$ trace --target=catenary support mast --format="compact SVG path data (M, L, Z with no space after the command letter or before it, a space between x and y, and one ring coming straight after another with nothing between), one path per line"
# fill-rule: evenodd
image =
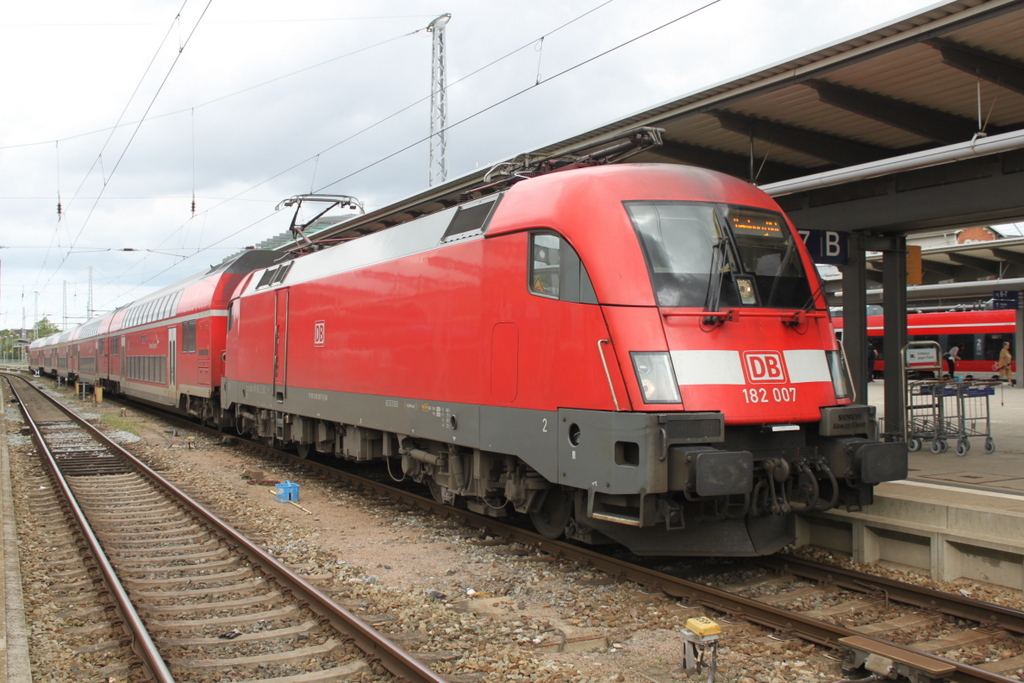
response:
M444 14L433 20L427 27L427 31L433 33L430 124L429 186L443 184L447 178L446 145L447 134L446 71L446 58L445 27L452 14Z

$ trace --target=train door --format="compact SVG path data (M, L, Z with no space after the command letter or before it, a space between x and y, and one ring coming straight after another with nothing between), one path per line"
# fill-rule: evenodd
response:
M274 321L274 363L273 392L277 401L283 402L286 395L287 367L288 314L289 294L289 289L280 289L275 292Z
M177 325L172 325L168 327L168 359L167 372L169 397L177 404L176 370L177 366Z
M197 362L198 384L203 387L211 387L211 336L210 332L211 320L208 316L194 321L195 329L195 347Z

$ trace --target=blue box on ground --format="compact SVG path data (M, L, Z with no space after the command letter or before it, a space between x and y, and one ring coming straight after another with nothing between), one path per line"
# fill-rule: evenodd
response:
M275 484L276 492L276 500L279 502L299 502L299 484L287 481Z

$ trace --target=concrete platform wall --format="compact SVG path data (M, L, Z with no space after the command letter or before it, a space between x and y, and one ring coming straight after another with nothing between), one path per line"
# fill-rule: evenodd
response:
M832 511L810 518L802 518L798 526L798 544L810 544L848 554L856 561L867 563L883 561L924 570L937 580L950 581L960 578L973 579L1024 590L1024 499L1013 494L982 493L919 482L897 482L877 487L875 504L859 512Z

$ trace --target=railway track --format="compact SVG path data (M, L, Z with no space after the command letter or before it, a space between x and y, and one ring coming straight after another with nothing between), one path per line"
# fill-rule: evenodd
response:
M239 445L301 471L312 472L394 500L403 506L422 509L441 516L455 517L509 543L520 543L562 558L600 569L614 577L656 589L691 606L707 608L734 619L756 623L780 633L785 639L798 638L841 652L856 676L865 676L864 664L871 675L913 681L978 681L999 682L1019 680L1002 675L1024 667L1017 636L1024 634L1024 612L826 565L818 565L786 555L759 560L758 574L740 582L706 585L707 577L694 581L567 543L552 541L524 529L448 506L383 483L287 454L264 445L240 440ZM157 411L160 418L197 432L207 429L182 418ZM987 644L990 661L977 662L977 652ZM956 661L959 649L966 661ZM954 623L962 628L951 634Z
M317 588L257 547L83 420L64 410L21 378L8 377L12 392L18 399L38 449L47 462L52 487L41 486L33 501L33 514L46 516L54 543L66 543L65 563L54 568L65 589L57 598L79 606L83 614L107 621L114 645L130 643L134 656L122 666L138 678L160 681L263 680L285 683L311 683L351 679L441 683L444 679L323 594ZM65 511L76 522L76 530L61 529ZM81 539L86 550L79 556L71 539ZM96 631L96 622L82 627ZM54 489L64 494L58 502Z
M391 485L305 459L254 442L239 440L240 446L293 467L298 472L312 472L397 501L402 506L421 509L443 517L453 517L511 543L519 543L562 558L600 569L612 576L655 589L695 607L705 607L731 618L756 623L789 637L802 639L842 653L852 671L867 664L872 675L915 681L1001 682L1021 680L1002 675L1024 669L1024 658L1015 639L1024 632L1024 612L826 565L818 565L788 556L765 558L758 563L771 571L742 585L730 584L717 587L648 568L580 546L547 539L523 528L448 506ZM160 411L153 413L186 429L221 436L220 432ZM991 661L973 663L971 658L985 643L990 644ZM829 594L826 606L807 607L808 597ZM959 635L951 635L952 624L960 622ZM958 661L953 655L960 649L967 661ZM927 638L929 626L942 637ZM857 676L866 675L862 667Z

